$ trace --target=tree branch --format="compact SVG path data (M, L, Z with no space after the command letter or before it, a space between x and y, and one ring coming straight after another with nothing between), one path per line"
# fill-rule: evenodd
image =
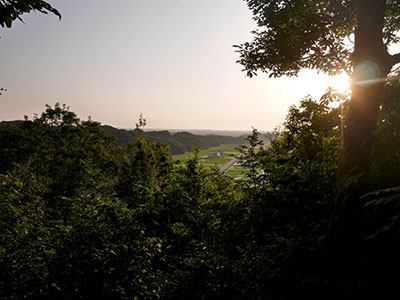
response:
M398 54L391 55L390 58L391 67L392 67L397 64L400 63L400 53L396 53Z

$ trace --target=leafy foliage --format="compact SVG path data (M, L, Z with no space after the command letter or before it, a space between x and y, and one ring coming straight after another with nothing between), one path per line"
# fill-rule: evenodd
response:
M269 76L296 75L301 68L315 68L330 74L336 74L350 67L350 50L343 40L353 32L355 24L355 18L354 1L268 1L246 0L247 4L252 11L259 30L253 31L254 40L237 46L241 56L239 61L245 68L249 76L256 75L257 70L271 72Z
M138 133L134 142L123 146L115 146L115 139L106 135L97 122L81 120L64 105L47 106L43 114L16 126L8 124L0 131L1 170L0 177L0 299L262 299L328 299L333 290L343 297L361 289L356 295L387 296L396 281L384 272L389 264L393 272L399 265L396 256L400 248L397 235L399 227L399 188L393 186L373 191L363 197L363 215L357 219L364 235L351 244L363 249L354 264L358 269L342 276L336 283L329 285L330 275L340 269L328 260L330 204L336 194L335 179L340 144L339 109L329 102L340 97L329 92L318 102L306 96L299 105L290 107L283 129L270 134L273 139L270 145L265 146L257 129L247 139L249 144L241 147L240 162L248 167L248 172L243 179L236 181L216 170L205 169L199 162L198 148L193 149L192 156L183 164L174 164L167 145L148 140ZM384 139L386 132L396 131L386 126L395 122L392 118L390 123L383 122L375 137ZM397 161L397 154L393 152L388 161ZM375 155L379 158L383 149L375 148ZM391 106L391 116L397 110L396 106ZM380 172L377 164L373 176Z
M400 164L400 154L399 150L400 144L400 114L400 105L398 100L400 95L400 86L398 82L398 77L396 76L390 80L386 88L384 100L379 118L379 125L373 136L375 143L372 154L373 158L373 163L369 174L371 187L378 189L400 185L397 166Z
M240 55L239 63L243 65L248 76L254 76L258 70L265 72L269 72L270 76L277 77L284 75L294 76L303 68L317 69L329 74L334 75L345 71L351 74L353 65L353 44L345 41L355 33L355 29L362 20L358 20L360 8L370 6L374 1L370 2L354 0L305 1L294 1L290 0L278 1L245 0L253 14L253 18L257 25L258 29L253 31L254 38L252 42L248 42L236 46ZM386 13L383 17L382 42L385 48L399 41L397 34L400 28L398 20L399 16L399 2L395 0L385 1Z
M106 136L98 123L91 121L82 121L65 106L56 103L55 107L48 106L43 114L32 121L27 120L17 126L6 126L0 136L2 166L0 181L0 220L3 230L0 236L0 265L2 272L0 279L0 299L40 298L44 299L97 298L130 299L134 298L147 299L183 297L196 293L204 295L221 295L216 280L221 272L213 263L219 263L219 256L228 265L222 240L228 240L231 233L230 221L238 215L239 200L231 179L217 172L210 173L201 167L196 156L184 166L174 166L167 145L149 141L138 135L134 143L119 147L113 145L114 139Z
M300 297L321 297L321 291L326 290L327 272L328 268L326 254L330 202L335 195L335 180L340 142L338 109L329 107L326 99L316 102L309 98L304 98L298 107L291 106L283 130L276 132L269 148L263 148L257 131L253 131L253 136L249 138L250 147L244 151L240 159L246 165L250 167L243 188L246 193L245 201L248 212L245 227L249 230L247 238L251 242L242 250L245 254L242 262L256 272L248 274L247 280L257 285L259 290L254 298L265 295L273 299L293 299ZM292 286L290 291L285 291L285 286ZM257 279L253 278L254 274L257 274Z
M31 158L31 168L37 173L49 179L49 198L55 195L68 197L74 195L80 190L94 184L95 179L98 179L113 168L109 155L112 148L113 138L107 136L99 127L99 123L91 121L80 121L74 112L68 111L68 107L56 104L54 108L47 106L46 111L39 117L35 117L33 121L26 120L23 124L5 131L0 137L0 170L3 174L12 169L14 163L24 163Z
M12 22L17 19L22 20L21 16L22 14L31 12L32 10L47 14L49 12L50 12L61 18L61 14L47 2L42 0L4 0L0 2L0 27L6 27L10 28L12 26Z

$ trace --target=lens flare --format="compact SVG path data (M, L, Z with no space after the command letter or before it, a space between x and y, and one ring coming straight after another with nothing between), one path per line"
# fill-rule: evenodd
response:
M353 85L369 86L384 81L384 80L380 65L372 61L368 60L359 64L355 69L353 79Z

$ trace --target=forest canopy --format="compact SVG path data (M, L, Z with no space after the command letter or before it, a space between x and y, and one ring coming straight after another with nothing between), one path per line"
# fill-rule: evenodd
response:
M242 180L236 180L216 170L203 168L196 151L184 164L176 164L171 158L169 147L163 143L147 140L142 134L126 145L116 146L114 137L108 136L97 121L81 120L64 105L48 106L40 116L14 124L2 123L0 134L0 239L0 299L23 299L27 298L56 299L84 298L89 299L186 299L190 298L269 299L329 298L332 287L328 276L332 269L327 255L330 204L336 193L335 184L340 148L340 109L329 102L335 100L348 101L329 90L319 101L304 97L298 106L290 107L283 129L272 134L273 138L270 147L265 147L256 129L247 139L248 145L241 148L240 162L247 170ZM376 136L381 146L373 149L373 169L370 174L370 193L365 196L365 230L360 242L366 252L359 259L368 265L370 270L359 269L355 278L340 277L335 284L335 295L364 292L374 295L384 283L390 291L389 277L381 272L390 266L395 268L398 264L375 264L382 254L375 247L383 242L393 250L384 257L393 257L398 248L391 238L397 231L400 212L395 204L399 194L396 177L397 151L393 151L400 142L387 136L398 136L398 110L396 98L400 94L398 84L394 81L387 89L387 95ZM392 179L389 186L384 179L383 174Z

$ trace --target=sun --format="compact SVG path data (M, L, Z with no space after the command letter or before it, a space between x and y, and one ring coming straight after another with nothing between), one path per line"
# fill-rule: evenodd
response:
M340 74L335 76L331 76L327 78L326 78L328 86L338 91L339 92L343 93L349 90L350 88L350 80L349 76L344 73L342 73Z
M305 95L309 95L317 99L326 93L329 87L330 87L338 93L342 94L346 94L350 91L351 87L350 82L350 77L345 73L341 73L335 76L330 76L327 74L319 73L314 70L305 69L307 70L302 70L297 78L286 79L286 85L293 87L291 89L298 99L302 99Z

